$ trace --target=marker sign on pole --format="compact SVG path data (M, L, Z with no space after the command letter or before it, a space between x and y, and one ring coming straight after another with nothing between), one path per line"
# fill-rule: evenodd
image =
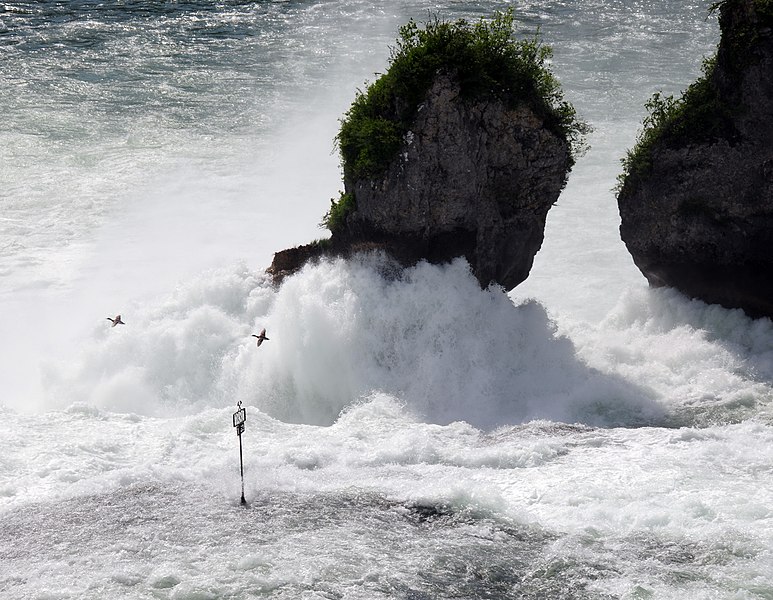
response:
M244 424L246 420L246 408L241 408L233 414L233 425L237 430L237 435L241 436L244 431ZM239 406L241 403L239 401Z
M246 414L246 409L241 407L241 400L237 404L238 410L233 415L233 425L236 429L239 440L240 463L241 485L241 503L242 505L246 504L244 493L244 474L243 463L242 440L242 434L245 428Z

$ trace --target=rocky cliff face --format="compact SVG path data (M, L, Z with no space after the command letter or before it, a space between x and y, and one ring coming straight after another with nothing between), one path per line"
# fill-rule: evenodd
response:
M355 196L356 210L347 216L345 228L334 233L333 240L337 245L366 240L377 241L404 262L415 262L422 259L441 263L465 255L482 286L495 282L510 290L526 278L542 241L546 216L564 185L571 162L568 142L547 129L542 121L527 107L511 109L498 100L465 100L460 97L460 87L453 75L442 73L436 77L398 154L382 176L344 182L346 192Z
M720 6L721 40L714 69L706 74L707 104L688 108L652 146L646 171L628 174L618 196L621 219L620 233L636 264L653 286L669 285L707 302L742 308L752 316L773 316L773 32L773 9L767 0L728 0ZM692 132L682 125L685 119L690 120ZM704 129L694 125L705 121Z

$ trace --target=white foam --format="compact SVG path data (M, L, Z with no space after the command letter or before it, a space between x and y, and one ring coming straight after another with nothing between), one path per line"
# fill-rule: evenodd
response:
M671 289L641 289L630 290L608 316L597 327L566 320L565 332L577 343L580 355L587 363L608 373L615 373L633 383L650 388L664 407L684 414L688 420L696 419L700 422L722 422L770 412L773 399L773 326L770 319L751 319L739 310L731 310L690 299Z
M578 359L572 342L559 334L541 306L533 301L516 306L500 288L481 290L463 259L444 266L421 264L400 275L385 258L374 256L349 263L339 260L306 267L275 291L266 279L242 267L206 274L156 305L138 306L124 317L126 326L99 325L79 358L69 366L50 364L47 371L52 407L86 401L102 408L152 415L232 405L240 400L284 421L331 425L345 408L377 391L396 397L421 419L440 424L460 420L488 428L536 419L602 424L651 422L661 413L649 389L594 369ZM266 326L270 340L257 349L250 334Z
M750 320L740 312L705 305L664 290L630 292L599 326L565 320L560 334L540 304L530 300L516 306L499 287L481 291L463 259L442 267L422 264L399 275L384 257L374 257L348 263L339 260L306 267L275 290L265 277L240 266L203 275L170 295L124 315L127 325L113 328L101 323L72 365L49 364L50 407L85 401L105 409L156 415L233 405L240 400L284 421L331 425L345 408L379 391L399 399L417 418L435 423L466 422L487 428L539 419L604 425L657 423L666 418L733 419L770 403L773 336L770 320ZM270 340L258 349L250 335L266 326Z

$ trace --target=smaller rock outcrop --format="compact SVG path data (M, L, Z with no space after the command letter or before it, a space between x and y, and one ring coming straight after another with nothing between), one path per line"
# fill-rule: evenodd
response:
M705 76L691 86L680 100L655 96L648 107L652 110L638 144L623 162L628 167L617 198L621 217L620 233L635 262L652 286L671 286L707 302L745 310L750 316L773 316L773 122L773 4L766 0L727 0L719 5L721 37L716 58L706 63Z
M488 23L430 21L422 31L413 21L403 27L388 71L353 102L338 136L342 156L345 191L325 218L332 235L330 240L277 253L269 271L278 279L318 256L345 256L363 249L382 249L406 266L422 260L439 263L465 256L483 288L494 282L510 290L526 278L542 242L546 216L562 190L587 126L575 118L574 109L562 99L559 85L546 66L551 51L536 40L516 41L512 38L512 13L503 13Z
M557 199L564 185L571 162L569 143L546 128L544 121L526 106L510 108L501 100L468 101L462 98L460 82L454 75L440 72L436 77L397 155L388 165L383 175L345 179L345 192L356 198L356 209L348 214L343 227L333 233L333 240L349 241L376 240L409 259L445 262L465 256L482 286L495 282L510 290L526 278L542 242L547 212Z

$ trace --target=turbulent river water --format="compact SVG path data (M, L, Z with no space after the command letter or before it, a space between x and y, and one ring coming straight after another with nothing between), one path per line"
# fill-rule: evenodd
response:
M383 72L399 26L411 18L478 19L510 5L505 2L158 0L0 1L0 597L18 599L406 599L475 598L590 599L773 599L773 323L648 287L619 238L614 188L622 157L634 141L652 92L678 93L694 80L719 39L709 2L594 0L513 2L519 37L538 34L554 49L553 69L581 117L593 126L590 143L548 219L545 241L527 281L511 292L480 289L463 261L443 266L420 265L398 276L380 257L308 267L275 289L263 274L275 251L325 236L317 225L342 183L333 138L357 90ZM240 504L239 443L230 419L239 401L248 410L243 442L246 507ZM257 348L252 335L265 326L269 340ZM112 328L106 318L120 313L125 324Z

